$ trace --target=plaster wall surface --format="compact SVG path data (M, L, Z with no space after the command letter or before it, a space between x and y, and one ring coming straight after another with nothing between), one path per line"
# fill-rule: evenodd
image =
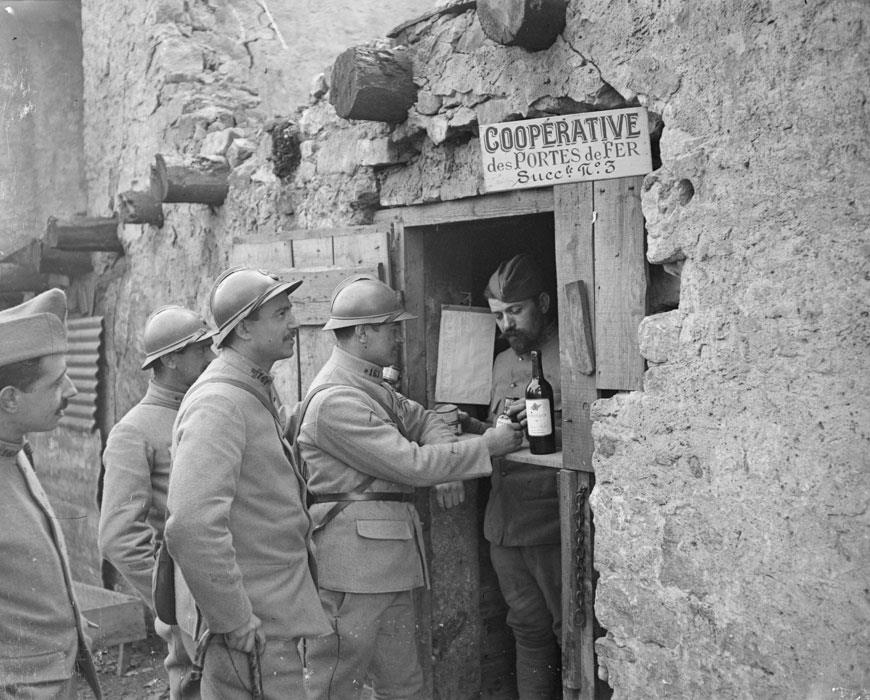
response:
M283 87L263 66L285 50L272 31L262 26L260 4L152 2L122 7L107 0L86 0L83 8L89 205L99 214L118 190L142 186L155 151L199 154L231 139L248 142L246 157L235 161L225 206L167 205L165 228L124 227L125 257L106 261L100 296L111 350L109 374L118 414L141 394L138 331L147 312L162 302L181 301L205 309L208 285L224 264L234 239L300 228L368 222L377 208L472 196L482 191L476 125L516 117L609 108L637 99L662 123L661 167L644 181L648 260L683 269L679 309L644 320L638 332L649 364L643 390L598 402L594 408L596 565L600 573L596 612L609 633L598 644L600 669L619 698L851 698L870 689L870 523L867 444L870 317L868 223L867 85L870 8L863 2L815 0L741 3L569 2L566 29L551 48L537 53L495 45L483 35L473 11L431 17L397 37L411 49L420 92L407 120L398 126L338 120L327 101L328 80L316 85L310 103L281 123L298 140L299 165L276 174L272 97ZM136 27L136 32L105 34L105 26Z
M85 209L85 188L82 145L82 51L78 3L65 0L11 0L0 7L0 206L0 257L14 252L44 233L48 216L70 216Z

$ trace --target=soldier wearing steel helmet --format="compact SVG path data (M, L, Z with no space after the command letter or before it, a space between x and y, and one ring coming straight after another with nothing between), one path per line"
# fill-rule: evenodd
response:
M146 321L143 336L145 358L141 368L153 372L146 394L110 431L103 457L105 469L98 538L102 554L136 590L150 608L154 608L151 589L155 554L163 538L170 467L172 427L184 394L215 356L210 347L214 333L200 314L177 305L168 305L155 310ZM168 654L165 661L169 682L171 699L179 698L182 679L190 672L192 664L182 633L177 626L168 626L155 617L155 630L168 643ZM192 640L187 640L188 648L192 647Z
M267 700L285 700L304 696L301 639L331 631L321 607L311 566L311 521L305 504L305 484L284 444L270 371L274 362L292 356L297 328L289 296L302 282L287 282L262 271L243 267L227 270L216 281L210 294L210 308L218 329L214 339L218 355L189 390L181 404L174 427L166 536L167 546L182 576L176 578L176 610L179 626L198 640L197 657L202 663L202 697L250 698L254 688Z
M393 289L377 279L361 276L344 281L334 292L327 329L333 331L337 341L331 357L315 378L302 411L297 443L308 474L321 599L332 624L332 635L308 641L309 698L326 699L358 698L367 679L371 681L375 697L413 698L424 697L422 670L416 652L413 589L427 583L420 519L413 504L414 489L445 481L490 475L491 457L506 454L519 447L522 433L513 425L492 429L482 436L461 442L435 413L397 393L382 380L382 368L398 361L402 340L402 322L416 317L406 312Z

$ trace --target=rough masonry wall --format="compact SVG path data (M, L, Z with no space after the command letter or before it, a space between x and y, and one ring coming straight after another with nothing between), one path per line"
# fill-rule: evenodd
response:
M355 21L339 32L331 28L341 3L271 3L264 0L150 0L140 3L82 0L85 89L85 143L89 214L110 215L121 191L149 191L149 170L156 154L190 157L202 154L227 157L233 169L230 196L223 207L165 204L166 223L162 229L137 224L121 227L125 256L99 255L95 310L106 317L107 364L103 429L107 430L142 394L148 377L137 369L141 359L141 330L148 313L165 303L183 303L205 311L211 282L226 265L227 252L236 237L271 233L295 225L294 206L274 172L269 131L299 107L298 95L306 95L315 75L301 72L316 63L319 73L335 56L330 52L338 38L349 41L370 27L387 28L396 18L396 3L359 3L346 14ZM300 25L307 26L311 39L302 45L288 41L303 32ZM326 32L332 37L314 50L310 41ZM415 0L412 11L423 4Z
M638 94L664 118L661 172L648 177L643 201L651 262L683 259L680 309L646 320L641 329L642 349L649 362L643 391L598 402L594 410L596 488L591 501L596 519L597 615L609 632L597 651L617 697L854 698L870 695L870 516L868 510L870 339L868 209L867 83L870 9L865 2L732 2L696 9L689 3L571 3L571 24L580 52L594 57L602 73L623 95Z
M85 184L82 163L82 86L80 26L77 3L66 0L11 0L0 9L0 157L0 257L10 254L44 234L47 218L52 215L62 217L83 211L85 206Z

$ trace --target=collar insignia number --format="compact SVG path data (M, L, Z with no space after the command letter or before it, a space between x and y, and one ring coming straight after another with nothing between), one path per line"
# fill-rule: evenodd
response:
M272 375L256 367L252 367L250 370L251 376L265 386L271 385L273 379Z

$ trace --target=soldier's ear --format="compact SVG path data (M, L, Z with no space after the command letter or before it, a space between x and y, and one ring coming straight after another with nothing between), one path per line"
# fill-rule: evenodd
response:
M240 338L246 340L250 339L251 335L250 330L247 325L247 319L242 319L236 326L232 331Z
M177 353L172 352L165 355L160 358L163 366L169 369L173 369L177 368Z
M541 292L538 297L538 305L540 310L542 314L547 314L550 308L550 295L546 292Z
M19 400L20 390L12 386L7 386L0 389L0 409L7 413L17 413L19 405Z

